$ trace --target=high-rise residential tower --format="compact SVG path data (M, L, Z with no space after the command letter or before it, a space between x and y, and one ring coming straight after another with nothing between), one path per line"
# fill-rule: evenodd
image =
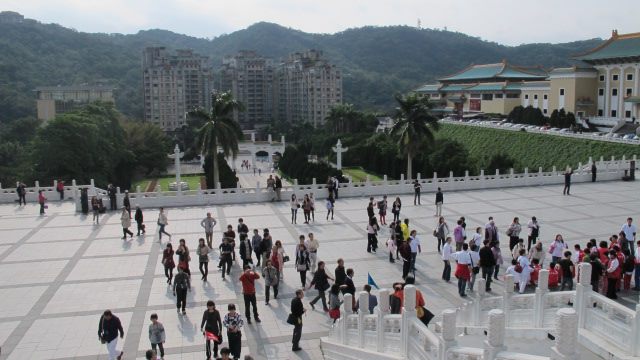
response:
M213 90L213 78L208 57L199 55L190 50L178 50L174 53L169 53L165 47L149 47L144 50L142 62L144 101L144 120L156 124L166 131L173 131L185 124L186 112L198 108L211 109L211 94Z

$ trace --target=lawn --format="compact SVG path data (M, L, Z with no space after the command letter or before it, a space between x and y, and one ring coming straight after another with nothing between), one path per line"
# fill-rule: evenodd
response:
M365 182L368 174L370 181L381 181L384 179L380 177L371 173L366 172L362 167L346 167L342 169L343 174L350 176L353 182Z
M181 180L187 182L190 190L196 190L199 188L201 175L184 175L186 176L181 176ZM159 178L157 179L158 185L160 185L162 191L168 191L169 187L169 183L175 182L175 176L166 176L168 177ZM137 185L141 186L141 191L145 191L146 188L153 179L144 179L134 183L132 187L132 191L135 191Z

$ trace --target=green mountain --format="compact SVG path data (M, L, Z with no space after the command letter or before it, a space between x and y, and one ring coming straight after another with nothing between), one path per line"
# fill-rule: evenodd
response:
M393 105L393 94L407 91L423 83L457 71L472 63L496 62L506 59L518 65L540 65L546 67L571 65L570 55L584 51L597 45L602 40L594 39L561 44L530 44L512 47L486 41L460 33L429 29L419 29L406 26L372 27L355 28L334 34L311 34L270 23L261 22L239 31L217 37L211 40L192 37L158 29L141 31L133 35L84 33L55 24L43 24L34 20L10 21L5 13L0 13L0 106L0 121L9 121L16 118L35 115L34 88L38 86L65 85L107 81L116 87L116 105L119 110L133 117L142 117L140 64L142 49L147 46L165 46L169 48L190 48L199 53L210 56L214 67L218 67L224 55L233 54L240 50L252 50L278 60L293 52L312 48L324 51L327 57L343 69L344 100L362 109L390 110Z

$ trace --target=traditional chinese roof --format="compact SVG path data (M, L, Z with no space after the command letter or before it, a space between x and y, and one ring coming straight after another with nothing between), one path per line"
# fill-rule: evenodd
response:
M640 32L638 33L623 34L619 35L616 30L614 30L610 39L607 40L595 48L582 54L575 56L574 59L584 61L593 64L597 64L611 62L620 62L625 60L630 61L640 61Z
M483 83L475 85L465 89L465 91L501 91L505 88L505 83L501 82L502 83Z
M416 89L415 92L424 92L422 93L432 92L430 93L438 92L439 88L443 85L439 84L426 84Z
M467 89L467 88L471 86L472 85L466 84L461 85L457 84L459 85L447 85L441 88L440 91L447 92L459 92Z
M501 63L492 64L472 65L457 73L440 79L442 81L466 81L481 80L496 79L500 80L519 79L543 79L547 77L547 72L540 68L526 68L512 65L503 60Z

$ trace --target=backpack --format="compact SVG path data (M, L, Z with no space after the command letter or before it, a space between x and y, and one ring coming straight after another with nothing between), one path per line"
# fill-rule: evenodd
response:
M393 314L400 314L401 312L401 303L400 299L396 296L392 294L389 297L390 313Z
M176 282L176 285L177 289L182 290L187 290L188 288L187 282L186 280L186 276L181 276L183 277L177 277L179 281Z

